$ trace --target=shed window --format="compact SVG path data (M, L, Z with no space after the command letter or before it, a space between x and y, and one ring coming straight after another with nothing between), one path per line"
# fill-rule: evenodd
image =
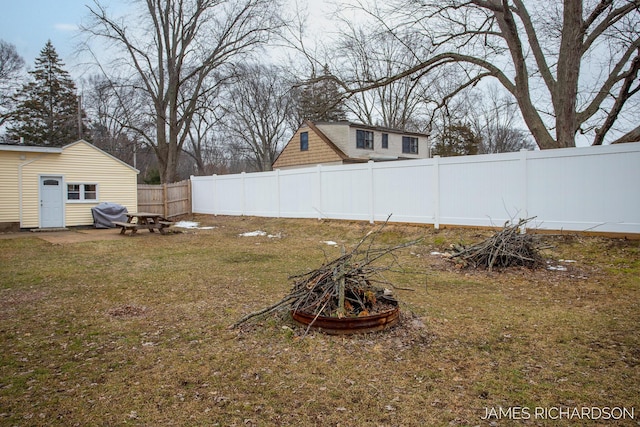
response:
M388 149L388 137L389 137L388 133L383 133L382 136L382 145L381 145L383 149Z
M44 179L43 184L46 186L58 186L59 184L58 180L54 180L49 179L45 180Z
M361 149L373 149L373 132L369 131L360 130L356 130L356 148Z
M67 201L93 201L97 200L97 184L67 184Z
M309 146L308 143L308 132L302 132L300 135L300 150L303 151L308 151Z

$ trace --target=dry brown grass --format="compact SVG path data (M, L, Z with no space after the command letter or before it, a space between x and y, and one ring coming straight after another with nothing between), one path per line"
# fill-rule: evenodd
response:
M410 273L394 275L393 282L414 291L396 291L403 313L401 325L387 332L345 337L308 333L282 315L272 315L233 331L227 327L244 315L280 300L291 289L287 276L315 268L341 251L320 242L330 239L350 247L373 226L357 222L217 217L200 217L195 219L217 228L164 236L147 234L112 240L55 245L34 237L0 240L0 425L88 425L353 426L542 425L636 425L640 419L640 309L640 242L590 237L544 236L555 248L544 254L567 271L517 269L500 272L461 270L431 252L444 250L453 242L473 243L491 234L484 230L434 230L427 227L388 225L378 240L391 245L424 236L423 243L403 251L399 257ZM635 420L607 421L534 420L534 407L606 407L635 408ZM486 409L524 407L531 410L530 420L483 420ZM261 229L277 237L238 237L239 233Z

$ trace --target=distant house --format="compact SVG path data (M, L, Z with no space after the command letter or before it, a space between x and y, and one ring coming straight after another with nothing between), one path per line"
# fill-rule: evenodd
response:
M102 202L106 201L123 205L130 211L137 211L137 170L85 141L81 140L63 147L52 147L0 144L0 228L61 228L70 226L93 225L93 218L91 208Z
M424 158L429 158L428 135L392 129L363 125L345 121L337 122L323 122L313 123L306 120L295 133L273 164L273 169L286 169L320 164L327 165L373 161L383 161Z

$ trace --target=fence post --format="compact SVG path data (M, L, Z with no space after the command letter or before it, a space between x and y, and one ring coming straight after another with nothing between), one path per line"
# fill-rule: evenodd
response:
M167 184L163 182L162 187L162 194L163 212L163 216L166 218L168 215L168 203Z
M434 216L434 228L439 230L440 226L440 155L436 155L433 157L434 163L434 207L435 211Z
M192 180L194 177L194 175L190 175L189 180L189 187L188 189L189 193L188 198L189 196L189 214L192 214L193 212L193 206L194 198L192 192L193 189Z
M246 199L245 201L246 196L245 185L245 180L246 172L242 171L244 172L241 172L241 216L245 216L246 204Z
M525 219L528 218L528 156L528 149L524 148L520 150L520 170L521 168L520 185L521 192L520 211L522 212L521 219ZM526 224L522 224L520 231L522 234L526 233Z
M374 222L374 196L375 192L373 178L373 166L374 162L370 159L367 163L369 179L369 221L372 225Z
M276 190L275 188L276 194L276 202L277 218L281 218L281 199L280 178L280 169L276 169L275 171L276 179Z
M217 215L217 207L218 203L217 199L218 195L217 188L217 174L213 174L212 176L213 180L213 184L212 186L213 190L212 201L213 199L213 204L212 208L214 216Z
M322 178L321 176L322 172L322 167L319 163L316 167L316 179L317 179L315 203L316 205L316 210L319 214L317 219L321 221L323 213L322 206Z
M192 184L191 179L188 179L187 182L187 192L188 200L189 214L192 214L193 212L192 203L193 199L192 194Z

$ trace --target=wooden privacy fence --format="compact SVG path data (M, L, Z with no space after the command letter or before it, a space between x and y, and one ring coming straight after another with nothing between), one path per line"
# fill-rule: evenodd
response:
M138 211L156 213L160 214L167 218L191 213L191 183L189 179L175 183L158 185L153 185L139 184L137 188L138 198Z

